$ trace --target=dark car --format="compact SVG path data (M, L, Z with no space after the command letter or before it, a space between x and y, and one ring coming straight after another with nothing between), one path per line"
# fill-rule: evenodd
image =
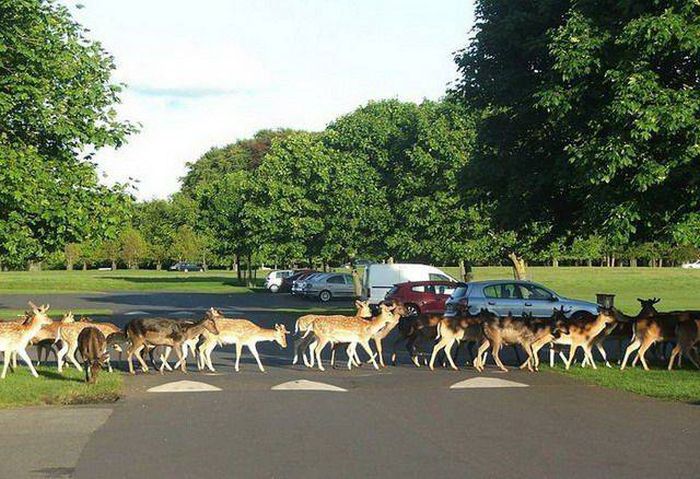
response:
M278 292L291 292L292 286L294 281L305 275L317 272L315 270L307 269L302 269L300 270L295 270L291 275L284 278L283 279Z
M182 262L178 262L173 265L170 268L171 271L179 271L183 272L196 271L204 271L203 265L198 263Z
M447 281L417 281L415 282L406 282L396 284L386 295L385 299L389 301L394 300L403 303L410 315L416 315L424 313L429 314L442 314L445 310L445 304L456 288L458 283Z
M596 303L563 297L547 287L533 282L520 280L492 280L466 283L459 283L453 294L446 304L445 316L455 316L467 310L472 314L477 313L484 308L500 316L505 316L510 313L516 315L531 314L535 317L548 317L552 315L553 309L559 309L563 307L569 317L574 317L584 314L598 314L599 308Z

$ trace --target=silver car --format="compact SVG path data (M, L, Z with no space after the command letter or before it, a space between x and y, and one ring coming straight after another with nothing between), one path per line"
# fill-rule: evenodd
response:
M327 302L334 298L354 297L354 289L352 275L345 273L325 273L314 277L307 280L303 286L302 294L308 298L317 298L323 302Z
M461 307L467 307L471 314L476 314L483 308L504 317L510 313L519 316L525 313L538 317L550 317L554 309L563 307L569 317L576 316L585 312L597 314L600 306L591 302L566 298L539 284L527 281L517 280L493 280L464 283L460 283L446 303L445 316L456 316Z

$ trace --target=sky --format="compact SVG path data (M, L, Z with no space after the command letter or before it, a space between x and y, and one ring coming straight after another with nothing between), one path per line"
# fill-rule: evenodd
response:
M136 196L140 199L164 198L177 191L187 163L194 161L213 146L220 146L245 138L264 128L286 128L321 130L332 120L372 100L391 98L409 101L440 98L457 75L452 53L465 46L473 20L473 4L464 0L180 0L63 0L79 23L115 57L117 67L113 80L128 84L118 109L120 117L142 124L140 133L130 137L128 144L117 150L101 149L96 157L103 181L108 184L138 179Z

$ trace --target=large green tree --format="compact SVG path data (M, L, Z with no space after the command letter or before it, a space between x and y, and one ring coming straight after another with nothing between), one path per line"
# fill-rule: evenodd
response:
M129 123L118 120L114 107L121 87L110 82L113 60L98 43L87 38L85 30L72 19L66 8L54 2L38 0L0 0L0 255L5 263L17 266L29 260L38 260L51 252L61 250L66 243L94 236L116 236L127 211L129 200L120 187L108 188L99 184L94 165L90 161L92 152L104 146L120 146L133 128Z

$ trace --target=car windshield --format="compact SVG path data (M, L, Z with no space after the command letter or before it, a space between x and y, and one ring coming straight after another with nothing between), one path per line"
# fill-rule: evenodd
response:
M468 285L459 285L454 291L451 296L451 297L456 299L459 298L464 297L467 293L468 289Z

